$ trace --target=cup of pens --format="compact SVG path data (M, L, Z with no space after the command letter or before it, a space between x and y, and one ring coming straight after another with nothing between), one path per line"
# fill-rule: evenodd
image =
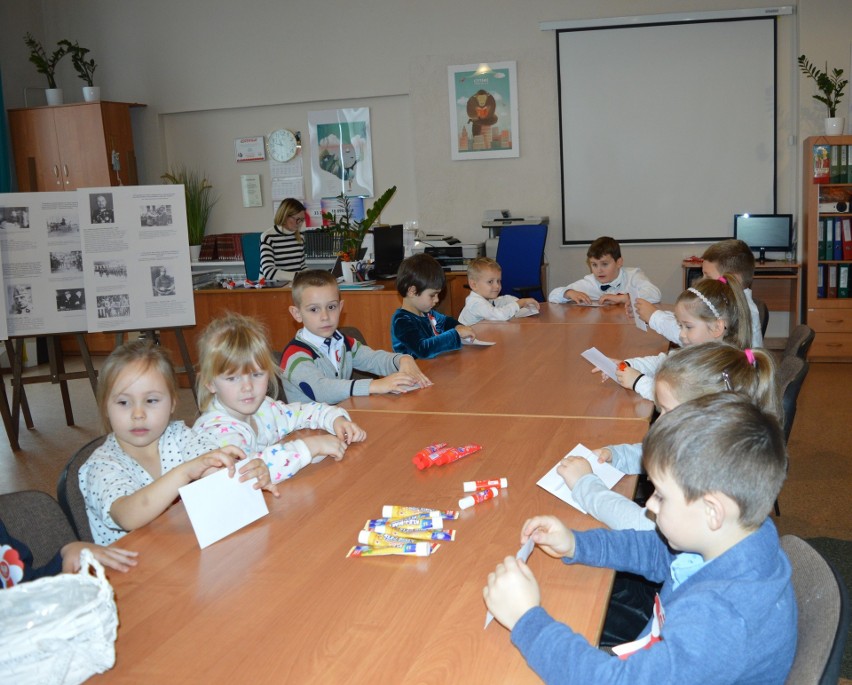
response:
M362 271L363 265L361 261L347 261L341 263L343 277L344 283L354 283L360 280L358 275Z

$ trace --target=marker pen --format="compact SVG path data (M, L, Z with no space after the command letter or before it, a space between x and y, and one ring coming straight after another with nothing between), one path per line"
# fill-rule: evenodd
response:
M459 500L459 507L464 510L475 505L486 501L498 496L500 491L495 487L491 487L486 489L476 491L475 493Z
M490 487L506 488L508 484L507 482L507 478L501 478L497 479L469 481L463 483L463 492L474 492L478 490Z

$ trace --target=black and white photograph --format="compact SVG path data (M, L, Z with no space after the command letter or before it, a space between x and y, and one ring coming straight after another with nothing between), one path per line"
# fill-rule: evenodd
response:
M21 315L33 313L32 288L30 284L15 284L7 286L7 293L8 313L11 315Z
M142 227L167 226L172 226L172 206L161 204L159 205L145 205L140 207L140 223Z
M130 315L129 295L125 293L123 294L96 296L97 312L98 319L125 317Z
M79 218L75 212L70 214L58 214L49 217L47 221L47 233L49 238L56 238L79 234Z
M81 288L69 288L65 289L56 289L56 295L57 311L81 311L85 309L85 291Z
M82 250L71 250L69 251L54 251L50 252L50 270L52 274L75 273L83 273L83 265Z
M0 229L17 228L29 228L29 207L0 207Z
M166 266L161 265L150 267L153 294L155 297L166 296L171 296L175 295L175 279L169 272Z
M94 261L93 266L93 272L98 278L98 283L102 280L108 281L111 280L126 280L128 274L126 261L117 259Z
M115 223L115 219L113 201L113 197L111 193L99 193L89 195L91 215L91 223L96 224L110 224Z

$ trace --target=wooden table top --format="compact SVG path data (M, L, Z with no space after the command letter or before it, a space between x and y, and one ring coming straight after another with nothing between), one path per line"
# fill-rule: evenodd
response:
M483 631L485 607L480 593L488 575L502 558L518 551L521 523L534 514L554 513L578 530L600 525L536 486L534 482L579 441L592 448L611 443L639 441L647 429L647 422L603 419L576 420L548 418L387 414L355 411L354 416L368 431L368 441L351 447L341 463L328 460L308 467L282 485L279 501L266 494L271 514L206 549L200 551L182 504L177 504L151 524L124 537L120 545L140 552L139 566L127 574L109 572L119 611L116 667L90 682L321 683L532 683L540 681L510 643L508 633L496 622ZM385 503L457 509L463 481L507 476L510 486L498 498L467 510L452 525L458 536L427 558L345 558L366 519L378 517ZM595 643L599 635L612 578L612 571L565 565L536 549L528 561L542 587L543 607ZM484 450L453 464L419 472L410 459L420 448L440 440L455 445L478 441ZM632 491L634 476L616 485L624 494Z
M534 324L538 323L557 324L615 324L635 326L633 318L628 316L624 305L610 305L593 307L589 306L583 306L571 303L559 304L545 302L540 304L540 311L538 315L512 320L508 323Z
M478 339L497 343L490 347L469 346L417 363L435 385L402 395L379 395L349 398L339 405L347 409L362 409L390 412L433 412L566 417L638 418L649 419L654 404L611 380L601 383L599 374L592 373L593 367L580 357L580 353L593 346L609 356L622 358L657 354L667 349L669 342L654 332L643 332L631 325L536 325L511 322L483 323L474 325Z

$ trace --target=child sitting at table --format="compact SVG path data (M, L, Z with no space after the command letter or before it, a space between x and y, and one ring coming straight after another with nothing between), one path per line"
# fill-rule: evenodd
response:
M741 285L750 311L752 336L750 343L751 347L758 348L764 346L759 312L753 298L751 288L754 276L755 264L754 254L744 241L736 239L728 239L710 245L702 255L702 273L705 278L717 279L723 274L728 273L734 276ZM646 299L637 299L635 313L654 330L672 342L679 343L679 328L673 312L660 310Z
M777 421L737 394L725 392L688 401L658 419L643 442L645 465L656 489L647 506L656 516L659 531L605 530L571 531L553 516L537 516L522 526L521 543L531 539L547 554L563 561L634 572L662 585L651 620L635 641L612 648L613 656L590 645L586 639L552 618L540 605L540 588L527 564L509 556L489 575L483 594L488 609L511 633L511 639L532 669L547 683L579 683L627 682L642 685L657 683L784 683L796 653L797 611L789 561L780 546L777 531L768 516L785 478L787 462L783 433Z
M267 488L277 495L277 488L270 485L270 474L264 463L255 459L244 461L245 455L240 449L229 447L220 449L207 437L196 434L181 421L170 420L177 403L177 383L173 366L165 349L137 339L120 346L109 355L99 373L97 401L103 424L110 433L103 444L91 454L79 471L79 486L85 502L93 539L97 544L110 545L129 531L148 524L170 507L177 497L179 488L225 467L232 477L237 469L241 481L257 478L256 488Z
M630 303L629 291L635 290L637 297L643 298L649 302L660 302L661 292L647 277L640 268L624 268L619 242L610 237L605 236L597 239L591 243L587 251L587 262L591 273L583 278L568 285L555 288L549 293L548 300L552 303L560 303L573 302L581 304L589 304L593 301L603 304Z
M713 341L725 341L743 350L749 346L751 338L751 323L746 300L739 282L730 273L717 279L702 279L680 294L675 306L675 315L680 331L679 341L682 347ZM626 359L616 374L616 379L623 387L633 389L645 399L654 400L654 374L667 356L666 352L653 356Z
M474 329L433 309L439 303L439 294L446 284L442 267L431 255L420 253L403 260L397 273L396 282L397 290L403 298L402 307L396 310L391 319L391 338L394 351L410 355L414 358L432 358L444 352L460 349L463 340L475 341Z
M251 457L259 457L268 467L274 484L291 477L302 468L330 456L337 460L342 459L349 443L363 441L367 434L352 421L343 409L322 403L287 403L274 399L277 371L263 326L257 319L230 313L210 322L198 340L200 369L197 382L199 405L202 415L196 420L193 430L222 446L235 446ZM329 434L284 441L291 432L300 429L326 430Z
M336 279L329 271L310 270L298 273L292 283L293 304L288 308L294 319L303 326L284 350L281 361L285 393L289 401L337 403L349 397L402 392L431 384L410 355L374 350L337 330L343 304ZM352 380L353 369L384 377Z
M470 262L467 269L468 283L472 292L467 296L464 307L458 319L464 325L471 326L483 320L506 321L518 315L521 310L539 311L539 303L533 298L518 298L509 294L500 296L502 270L500 264L490 257L477 257Z

